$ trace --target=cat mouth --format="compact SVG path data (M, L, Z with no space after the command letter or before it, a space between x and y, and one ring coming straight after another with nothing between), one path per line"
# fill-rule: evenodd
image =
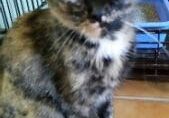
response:
M119 31L122 28L123 24L123 23L120 18L117 18L111 21L97 21L93 22L89 21L84 22L80 27L80 31L81 31L80 33L84 35L90 39L91 39L95 42L96 42L100 39L104 37L105 37L111 33Z
M88 18L87 22L83 23L80 28L82 29L81 32L83 35L84 33L87 37L94 38L99 38L103 37L109 32L118 31L122 26L123 22L121 21L121 17L117 16L119 15L113 15L112 13L108 15L101 14L99 15L94 15Z
M100 25L100 23L98 22L91 23L90 21L87 21L80 26L81 27L80 30L81 28L81 33L85 35L87 37L97 39L98 38L102 35L103 29Z

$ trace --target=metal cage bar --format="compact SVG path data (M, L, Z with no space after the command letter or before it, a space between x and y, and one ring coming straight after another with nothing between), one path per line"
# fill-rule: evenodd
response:
M130 60L130 63L135 66L133 66L130 76L127 78L132 79L137 79L142 80L140 79L155 81L169 81L169 57L163 49L164 47L169 53L169 29L160 30L156 29L147 30L150 32L148 33L156 33L158 34L157 38L158 42L137 42L135 43L152 44L157 44L157 48L148 49L146 48L141 49L137 49L136 55ZM166 33L167 35L165 42L160 42L160 34L162 33ZM144 33L139 31L138 31L138 33ZM163 44L163 47L159 46L162 44Z
M14 22L16 18L20 17L22 14L32 11L36 9L40 9L41 8L45 5L47 4L46 0L11 0L13 1L9 0L0 0L0 30L7 30L11 27L13 22Z

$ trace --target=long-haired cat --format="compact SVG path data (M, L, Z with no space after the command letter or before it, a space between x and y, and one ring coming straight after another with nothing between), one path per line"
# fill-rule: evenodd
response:
M8 33L1 48L1 57L4 69L3 82L1 90L0 103L0 118L113 118L113 90L120 81L120 76L122 75L129 51L132 47L132 43L134 38L134 30L130 27L124 24L123 21L131 21L131 13L133 5L132 0L48 0L49 9L35 11L24 16L19 19Z

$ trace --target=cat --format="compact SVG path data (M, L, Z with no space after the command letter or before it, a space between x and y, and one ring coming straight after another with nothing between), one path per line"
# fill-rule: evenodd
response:
M135 33L134 29L124 23L123 20L130 22L132 21L132 11L134 4L134 2L130 0L48 0L49 9L37 10L31 13L28 13L18 19L14 26L9 30L1 47L1 69L3 74L1 78L2 82L0 101L0 118L114 118L113 107L113 91L120 82L122 76L125 70L124 66L127 64L129 52L133 47Z

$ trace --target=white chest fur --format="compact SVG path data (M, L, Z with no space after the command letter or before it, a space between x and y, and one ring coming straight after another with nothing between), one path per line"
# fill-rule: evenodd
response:
M111 36L107 36L99 40L99 47L96 53L95 59L96 61L96 63L95 63L98 68L102 68L103 66L103 61L102 63L103 58L109 58L113 60L114 64L112 66L111 70L113 73L113 77L116 78L117 78L121 69L123 65L123 60L124 60L126 55L127 55L129 50L131 46L131 42L133 42L134 33L132 29L126 26L124 26L121 30L114 33L112 38L111 40Z
M111 37L106 37L102 39L99 40L99 46L96 56L97 54L97 58L108 58L117 59L121 56L126 54L127 53L129 49L131 44L130 45L130 40L126 39L129 37L126 34L119 32L115 34L115 39L111 39Z

